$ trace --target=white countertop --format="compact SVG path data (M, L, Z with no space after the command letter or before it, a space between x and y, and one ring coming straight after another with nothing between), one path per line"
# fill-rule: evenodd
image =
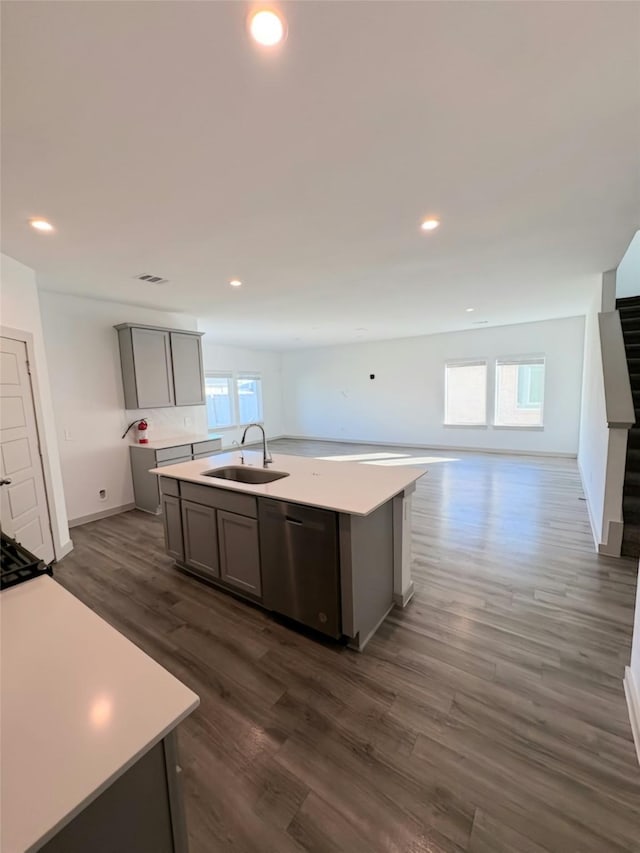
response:
M162 449L196 443L221 439L223 436L212 434L185 434L170 438L154 440L150 440L148 443L140 444L137 442L132 442L133 446L155 449Z
M2 819L0 846L2 853L23 853L40 847L200 704L199 697L48 576L40 577L0 592L1 642L1 785Z
M323 460L307 457L274 454L269 470L287 472L290 476L265 484L249 484L203 476L204 471L240 464L240 453L235 451L210 456L197 460L151 469L152 473L189 482L318 507L349 514L365 516L408 487L426 473L426 466L376 466L350 462ZM250 451L244 450L245 466L262 468L262 451Z

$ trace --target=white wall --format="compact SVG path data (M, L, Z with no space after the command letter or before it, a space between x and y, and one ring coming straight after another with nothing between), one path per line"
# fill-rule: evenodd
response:
M594 286L585 324L584 364L578 461L596 547L600 553L620 557L623 528L623 513L622 509L628 432L628 427L634 421L633 405L623 349L622 334L618 316L615 310L616 271L607 271Z
M640 231L637 231L634 236L621 262L617 269L616 282L616 294L617 298L621 298L640 295Z
M131 504L133 499L128 446L134 438L120 439L127 424L144 415L150 418L150 438L169 438L184 432L207 434L205 406L125 412L117 335L113 325L124 322L134 322L197 330L196 318L182 314L174 314L117 303L41 291L44 336L51 378L55 416L68 517L72 520ZM101 488L108 492L105 501L98 496ZM190 418L190 424L185 425L185 418Z
M264 427L268 438L284 435L282 380L281 368L282 364L281 354L275 352L249 349L216 344L211 335L207 334L203 339L205 371L216 372L229 372L236 374L243 372L259 372L262 377ZM240 441L244 428L236 427L215 431L223 437L223 446L228 448L234 440ZM252 430L247 437L248 442L257 442L260 438L258 430Z
M286 426L290 435L299 436L479 449L566 454L577 454L578 442L583 353L584 317L498 327L404 339L295 351L283 354L283 382ZM444 404L444 370L446 360L482 357L492 362L499 356L545 353L546 358L545 425L542 431L447 427L443 426ZM488 400L494 400L491 387Z
M608 451L609 433L607 422L598 316L601 309L602 285L598 284L594 289L590 306L585 319L584 367L580 425L578 461L596 544L602 543L606 476L606 463Z
M632 728L638 758L640 762L640 576L639 574L636 590L635 618L633 631L632 650L630 665L625 671L625 690Z
M34 270L3 254L1 258L0 309L0 322L4 327L31 333L33 340L35 377L34 390L46 488L49 506L55 555L58 560L71 549L62 481L53 405L47 359L45 352L40 306Z

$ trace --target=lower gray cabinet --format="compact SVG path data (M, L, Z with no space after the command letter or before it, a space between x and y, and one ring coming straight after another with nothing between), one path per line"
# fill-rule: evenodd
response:
M164 739L144 755L78 814L39 850L43 853L120 853L188 853L188 847L181 782L176 767L175 732L170 732Z
M262 593L258 528L258 520L218 509L217 518L220 559L220 579L253 596L260 597Z
M219 578L220 572L218 554L218 540L216 520L216 512L215 508L183 500L181 504L182 514L182 525L184 544L184 561L185 565L203 574Z
M184 561L184 545L180 501L178 497L167 495L162 495L162 507L164 523L165 539L166 550L168 554L178 561Z

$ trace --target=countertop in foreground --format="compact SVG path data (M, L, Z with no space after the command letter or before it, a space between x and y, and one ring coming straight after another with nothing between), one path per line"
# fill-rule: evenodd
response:
M46 575L5 590L0 594L2 656L1 685L1 785L2 819L0 847L3 853L23 853L38 849L198 706L199 697L50 577Z
M203 472L218 468L240 465L240 452L213 455L197 460L151 469L154 474L204 485L313 506L347 514L365 516L413 484L426 473L426 466L377 466L352 462L324 460L307 457L273 454L273 463L268 466L269 470L287 472L290 476L265 484L249 484L203 476ZM262 451L244 451L245 466L262 468Z

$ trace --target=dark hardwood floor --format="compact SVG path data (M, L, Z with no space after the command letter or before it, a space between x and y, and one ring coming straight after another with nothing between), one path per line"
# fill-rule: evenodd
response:
M389 454L389 462L431 458L428 475L420 481L413 501L415 597L405 610L394 610L362 654L302 635L261 612L176 571L163 551L161 520L135 511L73 529L74 551L57 566L56 579L199 694L201 707L180 727L191 853L315 851L437 853L627 853L640 850L640 769L631 737L622 683L630 649L637 562L602 558L595 554L575 460L402 450L377 446L281 441L272 445L280 452L322 456Z

